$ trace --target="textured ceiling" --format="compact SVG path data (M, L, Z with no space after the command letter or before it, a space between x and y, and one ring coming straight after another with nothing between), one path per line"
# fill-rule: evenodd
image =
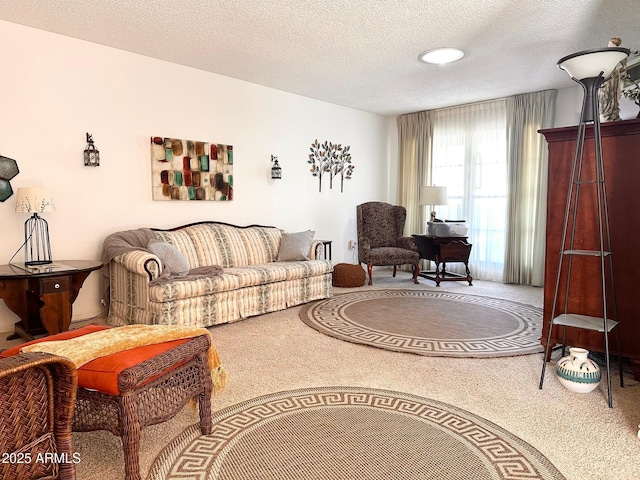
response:
M461 104L551 88L561 88L573 85L567 75L556 68L557 60L568 54L586 49L606 46L609 37L620 36L625 47L640 49L640 0L314 0L93 0L1 0L0 19L37 28L200 69L336 104L384 115L392 115ZM440 46L456 46L467 53L461 61L445 66L421 64L417 59L420 52Z

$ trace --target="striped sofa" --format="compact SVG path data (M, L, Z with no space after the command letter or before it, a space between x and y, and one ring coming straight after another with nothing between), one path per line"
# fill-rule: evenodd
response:
M188 262L191 269L220 265L223 273L214 275L201 275L172 278L167 281L157 281L162 269L161 260L145 248L131 248L109 260L109 312L107 322L112 325L145 324L187 325L204 327L230 322L257 315L275 311L331 296L332 266L331 261L322 259L322 242L314 241L307 261L276 261L283 233L279 228L254 225L243 227L217 222L201 222L168 230L146 229L156 238L175 246Z

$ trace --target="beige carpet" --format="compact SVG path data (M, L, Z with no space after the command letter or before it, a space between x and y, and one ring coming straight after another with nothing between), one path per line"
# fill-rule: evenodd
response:
M413 290L365 290L358 292L346 293L306 305L301 309L300 318L308 325L325 334L344 340L390 350L425 355L456 357L478 357L482 358L528 354L541 352L540 338L542 322L542 309L535 307L502 299L439 291Z
M150 480L175 480L189 478L200 478L210 480L241 480L250 479L273 480L297 479L312 480L342 479L355 480L457 480L462 479L485 480L564 480L563 476L534 448L493 423L450 405L408 394L379 389L344 387L324 387L281 392L257 398L222 410L214 414L213 432L203 437L196 426L186 430L159 456L151 470Z
M226 391L212 400L213 412L238 403L276 392L306 388L341 385L390 390L419 396L450 404L492 422L536 448L569 480L638 480L640 476L640 440L637 435L640 418L640 384L625 373L625 389L613 382L614 409L607 408L605 383L589 394L575 394L563 389L549 368L543 390L538 389L542 354L480 359L435 357L399 353L338 340L306 326L299 318L300 306L283 311L212 328L212 333L229 378ZM423 279L414 286L408 273L402 272L394 279L389 271L376 270L373 287L335 289L336 293L374 289L409 289L452 292L500 298L542 307L542 289L474 280L473 287L461 282L451 282L436 289L433 282ZM78 466L78 480L123 480L123 458L120 440L108 432L89 432L73 434L74 448L82 460ZM141 471L144 479L159 453L185 430L198 421L197 413L186 407L175 418L163 424L143 429L141 441ZM557 360L560 353L554 352L553 361Z

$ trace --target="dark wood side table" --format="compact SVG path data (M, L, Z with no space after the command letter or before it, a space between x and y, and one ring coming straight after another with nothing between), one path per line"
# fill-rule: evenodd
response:
M430 279L435 281L438 287L442 281L468 281L469 285L472 286L472 278L468 264L472 244L467 243L467 237L440 237L414 234L413 237L421 257L423 259L434 261L436 265L436 271L422 271L418 275L424 278ZM446 271L446 262L461 262L465 264L466 275L459 274Z
M40 271L28 271L15 265L0 265L0 296L4 301L8 308L20 317L20 321L15 324L15 332L7 339L12 339L21 337L27 340L31 340L37 335L59 333L68 330L72 316L72 306L85 280L92 271L100 269L103 265L100 261L76 260L55 261L52 267L48 269L43 265Z
M332 241L330 240L319 240L317 241L322 242L324 250L324 259L328 260L332 260Z

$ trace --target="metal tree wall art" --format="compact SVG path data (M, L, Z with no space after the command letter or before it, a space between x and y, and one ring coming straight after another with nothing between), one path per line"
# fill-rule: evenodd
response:
M350 179L355 167L351 162L350 146L346 146L343 150L339 144L338 147L338 152L332 162L330 179L340 174L341 184L341 194L343 191L344 179Z
M330 170L330 163L328 151L329 149L328 145L326 141L323 145L319 144L317 138L311 145L308 163L311 163L311 172L313 176L317 176L319 179L319 192L321 192L322 181L322 177L324 173Z
M326 141L321 145L317 139L311 145L308 163L311 164L311 172L313 176L317 176L319 180L319 192L321 192L322 182L322 178L325 173L329 173L329 188L332 188L333 181L333 177L340 175L341 183L341 191L343 193L344 179L350 179L355 167L351 162L350 146L344 146Z

